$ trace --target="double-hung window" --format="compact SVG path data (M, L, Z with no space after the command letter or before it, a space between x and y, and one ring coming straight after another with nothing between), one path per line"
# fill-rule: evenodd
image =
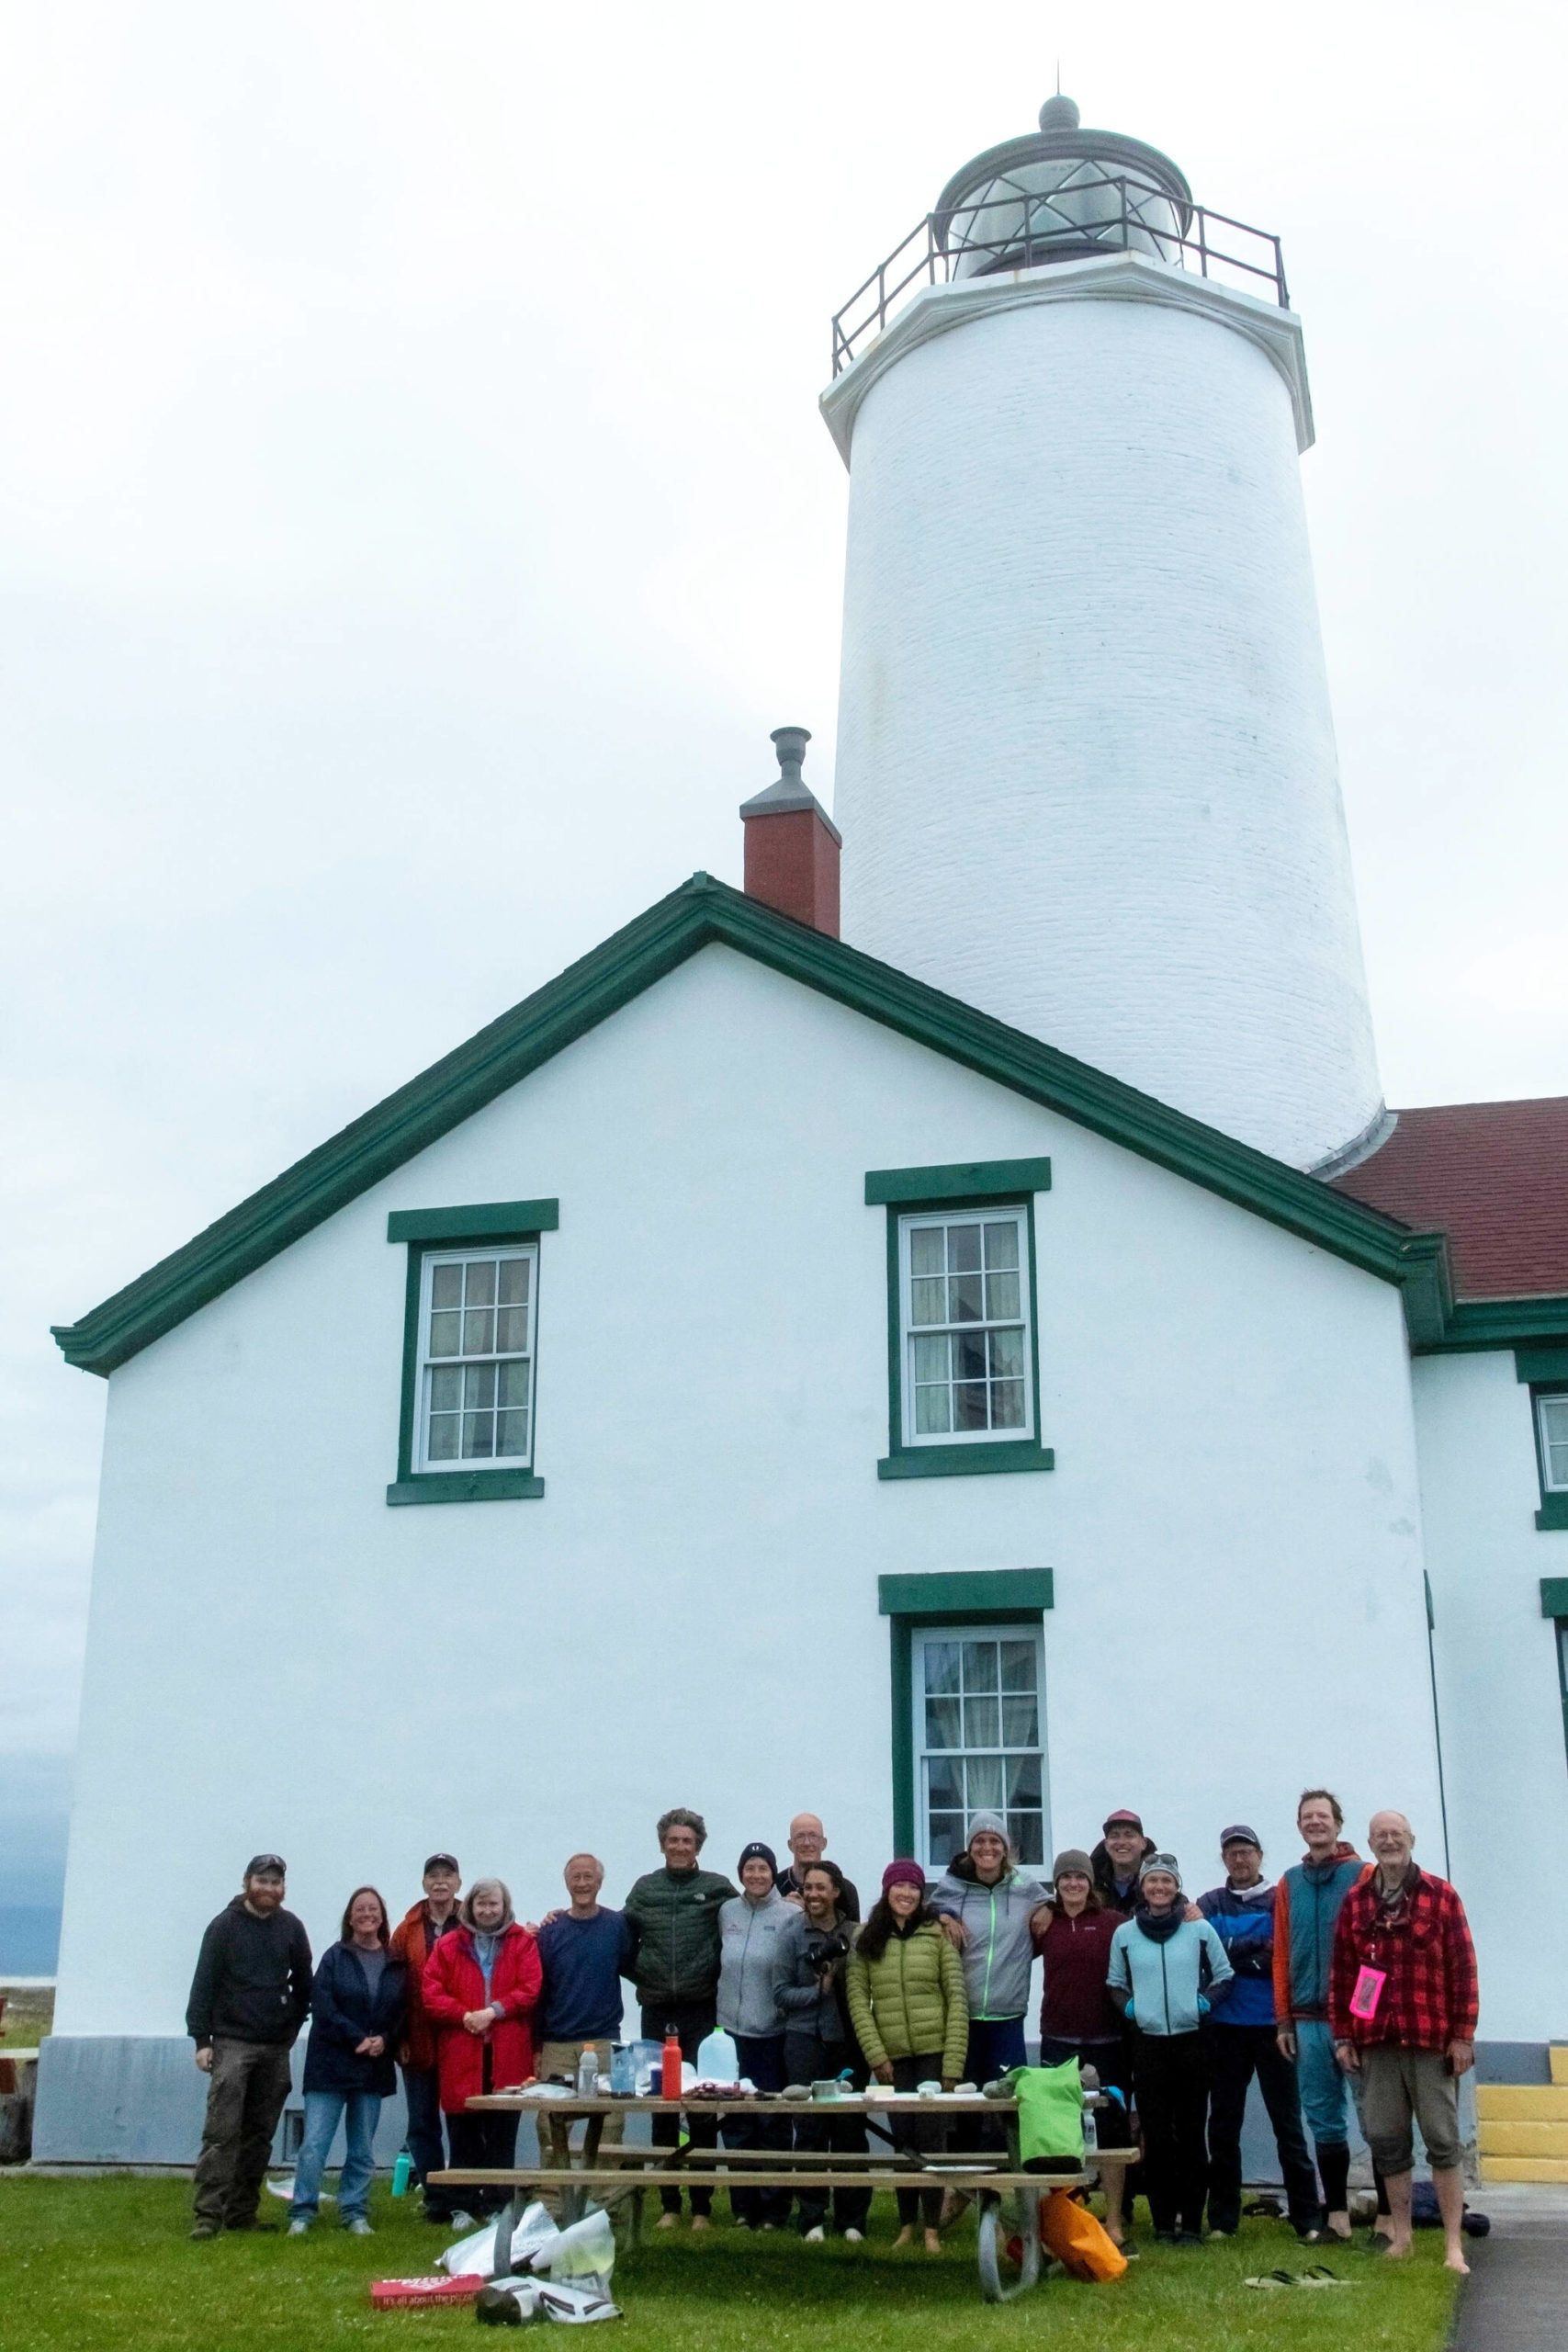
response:
M1556 1495L1568 1498L1568 1393L1551 1394L1538 1393L1535 1399L1542 1498Z
M1039 1442L1034 1197L1050 1187L1049 1161L1038 1159L871 1171L865 1179L866 1204L886 1207L889 1330L889 1455L877 1467L882 1478L942 1476L981 1470L1050 1470L1054 1454Z
M1554 1341L1515 1348L1516 1378L1529 1389L1540 1498L1535 1524L1540 1531L1568 1532L1568 1346Z
M543 1495L545 1486L536 1474L538 1316L542 1238L558 1225L558 1202L536 1200L391 1214L387 1238L408 1244L402 1391L397 1479L386 1491L391 1504L511 1499Z
M992 1810L1005 1815L1010 1840L1023 1863L1044 1862L1044 1753L1042 1736L1041 1636L1035 1626L919 1629L914 1634L913 1697L919 1839L922 1862L938 1869L964 1850L975 1814Z

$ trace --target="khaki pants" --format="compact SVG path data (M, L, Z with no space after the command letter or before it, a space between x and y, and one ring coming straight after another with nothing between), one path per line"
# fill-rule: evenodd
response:
M1360 2049L1363 2091L1361 2124L1378 2170L1384 2176L1410 2173L1414 2162L1413 2122L1418 2123L1433 2171L1457 2169L1461 2154L1458 2110L1458 2081L1450 2070L1445 2052L1410 2051L1386 2043Z
M233 2229L254 2220L278 2120L290 2089L290 2052L287 2045L215 2039L202 2143L195 2175L194 2218Z
M592 2041L545 2041L537 2054L535 2066L541 2080L555 2075L570 2075L575 2083L578 2062L583 2052L592 2048L597 2058L601 2074L609 2072L612 2046L607 2039ZM541 2102L537 2113L540 2165L544 2168L565 2169L570 2165L570 2119L551 2114L548 2102ZM623 2136L624 2118L617 2112L602 2119L601 2145L618 2145ZM609 2207L616 2201L616 2191L592 2191L593 2201ZM550 2192L541 2191L542 2201L553 2211L558 2200Z

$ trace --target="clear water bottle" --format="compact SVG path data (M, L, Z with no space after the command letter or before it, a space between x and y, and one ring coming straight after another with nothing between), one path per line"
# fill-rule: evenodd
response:
M1087 2093L1085 2097L1082 2122L1084 2145L1086 2157L1098 2154L1098 2131L1095 2107L1092 2102L1094 2095Z
M576 2083L577 2095L581 2098L591 2098L596 2095L599 2068L598 2055L595 2050L591 2044L582 2051L578 2061Z

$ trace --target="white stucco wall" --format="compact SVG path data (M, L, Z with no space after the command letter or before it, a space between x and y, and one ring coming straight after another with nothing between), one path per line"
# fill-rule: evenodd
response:
M856 944L1299 1167L1314 1166L1364 1130L1381 1104L1302 492L1292 400L1280 368L1226 316L1260 307L1207 288L1208 311L1184 273L1086 264L1086 300L1052 299L1077 277L1050 269L995 280L994 309L979 312L989 280L920 297L930 315L960 305L964 322L903 350L891 365L875 344L858 368L877 372L853 418L835 815L843 834L843 935ZM837 413L854 391L853 368L824 401ZM1148 299L1163 275L1185 308Z
M1511 1350L1418 1358L1413 1369L1428 1570L1434 1594L1435 1647L1453 1873L1472 1916L1482 1970L1483 2037L1504 2041L1568 2041L1568 1890L1557 1860L1568 1849L1568 1770L1553 1623L1540 1615L1540 1578L1568 1576L1568 1533L1537 1531L1533 1521L1540 1500L1529 1387L1518 1382ZM1419 1856L1441 1869L1440 1847L1428 1836ZM1521 1869L1529 1892L1521 1906Z
M879 1573L1051 1566L1057 1603L1045 1626L1053 1838L1089 1843L1111 1804L1134 1803L1205 1885L1221 1825L1251 1818L1282 1863L1301 1785L1326 1779L1360 1819L1376 1801L1436 1818L1415 1453L1398 1296L1368 1276L730 952L712 948L112 1375L62 1944L59 2032L177 2033L198 1932L258 1846L288 1858L291 1899L320 1943L362 1878L402 1907L432 1846L509 1877L526 1915L552 1899L565 1855L586 1844L605 1858L611 1898L654 1860L653 1816L671 1802L705 1808L718 1865L808 1804L825 1814L836 1856L866 1886L891 1853L888 1633L875 1604ZM1054 1169L1037 1213L1043 1439L1057 1450L1054 1474L878 1483L887 1437L885 1211L863 1205L866 1169L1046 1153ZM406 1254L385 1240L388 1210L550 1194L561 1204L541 1268L536 1501L392 1510Z

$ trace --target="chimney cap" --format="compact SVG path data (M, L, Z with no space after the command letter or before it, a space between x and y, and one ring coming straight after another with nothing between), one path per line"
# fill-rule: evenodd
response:
M781 774L771 785L740 805L739 813L744 820L809 809L816 811L837 842L842 838L808 787L804 784L801 772L806 747L811 739L810 729L794 724L773 729L771 739L776 750Z

